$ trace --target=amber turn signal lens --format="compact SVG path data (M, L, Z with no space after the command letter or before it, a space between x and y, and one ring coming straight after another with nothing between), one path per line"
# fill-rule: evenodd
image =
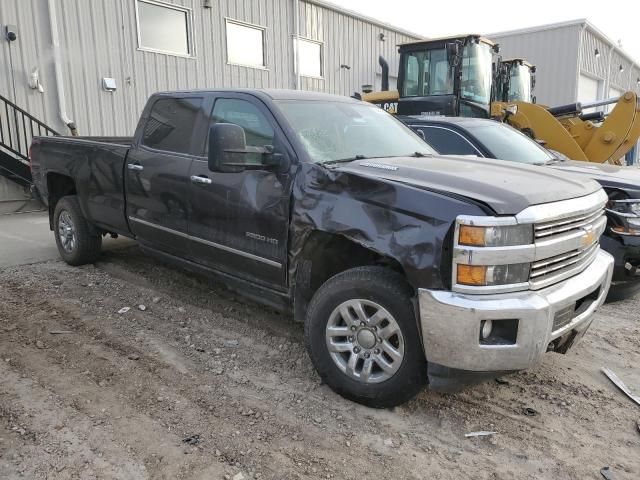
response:
M477 246L485 246L485 237L486 227L477 227L473 226L461 225L459 232L459 243L464 245Z
M482 286L486 285L486 280L487 266L478 266L461 264L457 266L457 283L459 284L477 286Z

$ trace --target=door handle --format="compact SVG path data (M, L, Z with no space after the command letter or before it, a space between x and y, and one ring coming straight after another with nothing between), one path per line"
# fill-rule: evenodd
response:
M129 170L136 171L143 171L144 169L145 168L141 165L137 164L133 164L129 163L127 166Z
M194 183L200 184L204 184L208 185L212 183L212 180L205 176L201 176L191 175L190 180Z

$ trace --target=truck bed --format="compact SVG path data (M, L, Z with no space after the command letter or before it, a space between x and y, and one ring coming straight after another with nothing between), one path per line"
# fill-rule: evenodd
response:
M124 172L126 157L133 141L133 137L36 137L33 142L31 156L33 180L45 201L48 196L48 187L53 181L64 182L68 179L73 180L83 213L92 223L108 231L127 234L129 230L125 215Z

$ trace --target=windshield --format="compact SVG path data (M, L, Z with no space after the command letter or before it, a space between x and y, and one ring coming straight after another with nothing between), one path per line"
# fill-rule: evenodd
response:
M527 136L509 126L495 122L490 122L480 125L468 126L468 131L480 141L491 153L491 158L513 161L530 164L544 164L555 159L550 153Z
M385 111L371 104L361 103L302 101L294 101L281 101L277 103L295 133L306 149L311 159L315 163L361 158L373 158L407 156L418 154L430 155L436 152L411 130Z
M452 72L447 57L445 48L416 52L411 52L403 55L404 67L404 79L402 96L417 96L446 95L453 94L454 89Z
M510 66L509 73L510 77L509 80L509 87L507 101L514 101L531 102L531 76L530 69L524 65L514 64Z
M463 56L461 68L461 98L474 102L486 105L489 105L490 101L492 78L492 69L493 55L490 45L482 43L471 43L465 46Z

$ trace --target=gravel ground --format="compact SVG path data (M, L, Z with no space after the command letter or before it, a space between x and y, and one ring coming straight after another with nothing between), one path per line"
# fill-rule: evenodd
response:
M241 299L218 284L158 263L132 247L105 253L99 263L76 269L56 260L0 270L0 478L58 479L125 478L246 479L378 478L401 479L597 479L601 468L608 465L615 479L640 479L640 410L599 372L604 365L612 369L636 392L640 391L640 346L639 299L604 306L586 338L567 355L548 354L540 367L448 396L425 391L414 400L393 410L371 410L340 398L319 382L302 345L302 328L291 319ZM465 438L464 433L483 430L498 432L489 437ZM526 406L535 409L537 416L523 415Z

